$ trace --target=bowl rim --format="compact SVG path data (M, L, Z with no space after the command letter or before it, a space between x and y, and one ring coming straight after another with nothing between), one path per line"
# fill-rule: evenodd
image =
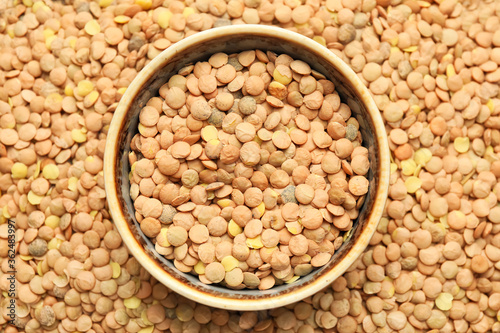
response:
M214 28L187 37L164 50L139 72L126 90L114 112L107 134L104 157L104 173L105 191L111 217L125 244L141 265L159 281L173 291L187 298L209 306L231 310L263 310L287 305L301 300L325 288L346 271L365 250L382 216L388 193L390 173L390 154L386 131L382 116L368 90L351 68L332 52L312 39L285 29L271 26L247 24ZM342 260L331 269L326 271L312 282L289 293L280 293L264 299L240 298L240 299L217 296L204 292L191 285L185 284L166 273L145 251L135 238L126 220L117 192L117 184L115 176L116 162L119 151L116 143L123 122L134 98L142 87L154 74L157 68L178 53L201 42L229 36L242 34L278 38L286 42L298 44L328 61L341 75L351 82L359 98L363 102L376 130L374 136L379 148L379 172L373 176L379 178L372 210L362 231Z

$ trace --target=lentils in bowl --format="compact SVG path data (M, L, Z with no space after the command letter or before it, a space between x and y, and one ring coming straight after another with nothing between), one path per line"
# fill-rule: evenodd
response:
M184 67L159 89L159 96L152 97L139 113L138 133L132 138L129 159L132 168L130 194L134 201L135 215L142 231L155 246L155 250L182 272L196 274L204 284L221 283L224 287L270 289L276 284L291 283L327 263L343 243L345 233L350 230L368 191L369 182L365 176L369 170L368 150L363 146L358 121L354 118L348 105L342 103L333 83L317 72L313 72L308 64L287 55L257 49L231 54L217 53L202 61Z
M368 243L381 215L388 184L388 160L385 131L380 116L366 90L351 71L333 55L302 36L270 27L244 26L220 28L193 36L173 46L180 49L166 51L145 68L145 74L129 87L115 113L108 137L105 160L105 178L111 212L125 243L152 274L175 291L208 305L243 310L281 306L310 295L325 286L346 270ZM236 30L246 38L241 39L233 34ZM259 304L262 299L271 300L266 304Z

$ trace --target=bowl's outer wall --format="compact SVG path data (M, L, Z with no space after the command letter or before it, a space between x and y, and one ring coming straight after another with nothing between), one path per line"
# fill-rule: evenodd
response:
M140 261L157 279L176 291L199 302L213 306L226 308L230 304L232 309L239 310L262 309L285 305L306 297L326 286L333 281L345 271L367 245L380 218L387 194L389 169L388 147L381 147L381 139L387 140L384 128L375 130L374 123L383 123L376 109L379 119L373 119L373 109L370 113L360 99L366 100L368 91L359 92L361 82L352 83L341 74L346 68L334 68L331 63L323 58L324 51L331 53L323 47L307 48L301 44L304 37L297 34L297 38L284 42L282 29L271 27L271 36L267 31L259 34L259 28L242 30L243 26L231 27L238 35L222 31L218 35L216 30L225 30L221 28L210 30L212 37L178 52L168 52L171 47L155 58L149 66L158 65L156 69L146 67L133 82L120 102L111 125L106 149L105 168L106 191L114 186L118 196L118 207L113 207L115 203L108 199L112 216L125 242L138 259L146 259L142 250L145 249L150 260ZM368 149L371 168L367 176L370 182L369 192L354 226L347 239L329 263L290 285L284 284L265 291L253 290L231 290L218 286L202 284L196 276L179 272L172 263L156 252L152 243L142 232L134 216L134 206L129 194L130 187L129 176L130 166L128 160L131 139L137 133L138 115L149 99L158 95L159 88L183 67L200 60L207 61L210 55L219 52L230 54L251 49L260 49L289 54L295 59L300 59L310 64L313 69L323 74L334 83L343 103L348 104L359 123L364 145ZM328 279L318 284L318 276L329 270ZM364 245L360 251L351 251L355 241ZM144 82L134 86L136 80ZM172 284L172 278L177 279L176 284ZM108 165L114 160L115 166ZM134 234L135 240L130 235L130 231ZM114 177L109 176L114 171ZM290 297L293 293L297 297Z

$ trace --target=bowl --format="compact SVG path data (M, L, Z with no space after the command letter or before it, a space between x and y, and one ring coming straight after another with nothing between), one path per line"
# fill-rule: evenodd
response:
M124 242L140 264L160 282L176 293L195 301L213 307L233 310L254 311L284 306L301 300L325 288L346 271L366 248L382 216L388 192L390 169L390 155L385 128L381 115L367 89L350 67L326 48L304 36L281 28L259 25L238 25L216 28L195 34L169 47L151 61L134 79L122 97L116 109L108 131L104 159L104 174L106 195L111 216ZM198 277L178 271L171 262L157 253L151 241L143 234L135 217L133 205L129 191L130 185L128 176L130 169L128 158L131 139L137 132L139 111L151 97L158 96L158 90L169 78L185 65L207 59L211 55L218 52L233 53L252 49L260 49L289 54L296 59L302 60L334 82L337 91L344 103L348 104L359 123L364 145L369 150L370 171L367 175L369 182L369 190L359 215L341 247L335 252L329 263L292 283L276 286L268 290L235 290L216 285L207 285L200 282Z

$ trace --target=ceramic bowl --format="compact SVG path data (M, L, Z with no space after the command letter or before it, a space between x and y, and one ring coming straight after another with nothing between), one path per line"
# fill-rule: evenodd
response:
M390 168L390 155L385 128L381 115L367 89L349 66L327 49L305 36L279 28L260 25L238 25L217 28L195 34L171 46L156 57L137 75L125 92L116 109L108 132L104 160L104 174L106 194L112 219L129 250L137 259L156 279L175 292L195 301L209 306L233 310L260 310L284 306L301 300L323 289L344 273L366 248L382 215L388 192ZM133 204L129 192L130 185L128 176L130 169L128 159L131 139L137 132L139 111L151 97L158 96L159 88L183 66L201 60L206 61L212 53L223 52L229 54L252 49L270 50L279 53L284 53L308 63L314 69L333 81L342 101L349 105L360 126L364 146L368 148L371 170L367 176L369 180L369 191L352 231L328 264L293 283L276 286L269 290L234 290L216 285L204 285L196 276L180 272L167 260L156 252L152 243L141 231L135 218Z

